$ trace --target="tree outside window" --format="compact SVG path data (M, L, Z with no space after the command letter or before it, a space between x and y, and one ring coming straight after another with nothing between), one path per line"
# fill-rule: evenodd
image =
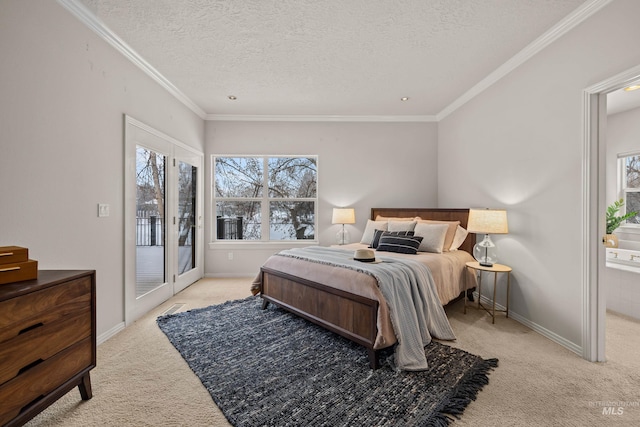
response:
M317 196L317 156L244 156L232 157L214 156L214 201L216 209L216 240L269 240L273 241L290 240L315 240Z

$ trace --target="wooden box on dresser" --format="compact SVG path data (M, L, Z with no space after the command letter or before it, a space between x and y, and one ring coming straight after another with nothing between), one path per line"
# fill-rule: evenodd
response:
M96 364L96 300L95 295L96 279L95 270L78 271L40 270L37 279L0 285L0 426L19 426L25 423L69 391L78 385L82 400L87 400L92 397L90 371Z

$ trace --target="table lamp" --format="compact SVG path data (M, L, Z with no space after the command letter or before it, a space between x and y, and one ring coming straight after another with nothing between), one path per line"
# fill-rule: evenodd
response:
M352 208L333 208L332 224L342 224L342 229L337 233L336 237L338 244L343 245L349 243L349 233L344 227L345 224L355 224L355 210Z
M496 247L490 238L489 234L507 234L508 230L507 215L506 210L498 209L470 209L467 226L467 230L472 233L476 233L485 234L484 239L476 244L473 249L473 255L480 265L486 267L492 267L497 261L497 252Z

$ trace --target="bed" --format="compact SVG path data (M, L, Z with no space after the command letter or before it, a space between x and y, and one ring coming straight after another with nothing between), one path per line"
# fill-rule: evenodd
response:
M351 269L284 256L274 255L266 261L253 285L254 290L263 300L263 309L272 303L355 342L367 349L370 367L374 369L378 367L378 350L392 346L397 342L389 313L387 302L378 288L376 278ZM466 262L474 260L471 255L476 236L472 232L455 237L459 240L457 250L448 251L446 246L442 253L422 252L412 255L376 251L376 258L390 259L385 257L409 258L426 264L431 272L437 289L437 296L442 306L464 296L466 292L476 287L476 277L464 267ZM439 230L447 228L447 244L450 244L451 230L467 227L468 209L444 209L372 208L363 242L334 247L336 251L353 251L370 246L369 239L366 235L386 220L388 225L403 228L401 221L410 221L419 218L421 223L429 221L435 224L443 223L448 225L435 227Z

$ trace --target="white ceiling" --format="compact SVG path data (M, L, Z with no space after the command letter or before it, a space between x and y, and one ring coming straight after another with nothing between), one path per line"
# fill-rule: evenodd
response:
M607 95L607 114L614 114L636 108L640 108L640 90L629 91L625 91L622 89L612 92Z
M581 6L593 0L232 0L80 0L88 10L207 115L436 116L489 75ZM237 96L237 101L228 100L229 95ZM399 100L405 96L410 98L406 103Z

